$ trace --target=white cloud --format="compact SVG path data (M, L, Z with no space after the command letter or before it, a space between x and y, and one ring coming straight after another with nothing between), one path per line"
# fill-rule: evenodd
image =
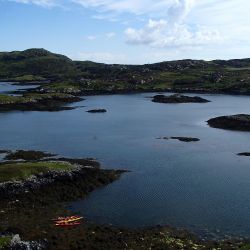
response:
M160 48L169 47L198 46L209 44L216 42L220 42L222 39L218 31L206 28L207 27L199 27L194 30L190 30L188 26L178 23L170 24L162 19L158 21L150 20L143 28L139 29L129 28L125 30L125 32L127 39L127 43L132 44L140 44L149 45L153 47L158 47Z
M165 19L155 20L149 19L148 23L143 27L139 29L132 28L128 28L124 31L127 38L127 43L137 45L143 44L145 45L149 45L152 47L164 48L175 47L189 47L200 46L219 42L223 40L218 30L197 24L189 25L186 21L187 16L191 12L193 7L195 6L196 0L175 0L172 4L168 9L167 14Z
M87 38L87 39L91 41L96 40L98 38L94 35L89 35L85 37Z
M21 3L29 3L38 5L46 7L47 6L55 6L59 4L62 5L68 2L78 4L86 8L91 8L100 14L95 16L102 18L106 16L110 19L110 13L116 14L127 13L138 15L147 14L147 15L160 16L172 15L173 13L177 13L181 16L188 12L192 7L196 0L157 0L159 1L151 0L67 0L69 1L61 0L6 0L9 1L13 1Z
M109 46L113 45L122 52L126 50L127 58L134 61L140 60L147 50L157 50L158 55L166 53L172 58L188 57L193 58L218 58L249 57L250 45L250 37L247 35L250 31L250 17L248 13L250 8L250 0L184 0L0 0L0 2L9 1L13 1L26 4L35 4L44 7L65 6L71 8L72 5L81 6L90 10L85 12L90 17L102 20L105 30L115 30L118 38L119 30L125 30L126 40L127 44L148 45L139 47L129 46L119 43L120 39L112 39L114 35L108 35L104 32L95 36L99 39L110 40ZM107 20L117 22L114 25L107 22ZM93 33L97 32L93 26ZM112 56L106 54L106 58ZM98 56L105 56L102 53ZM157 53L153 51L152 54Z
M155 12L160 11L161 13L163 9L165 10L170 7L170 6L176 2L176 0L157 0L159 1L151 0L73 0L73 2L80 4L85 7L88 8L93 8L97 9L101 12L111 12L124 13L124 12L128 13L137 14L136 15Z
M107 33L105 35L106 39L111 39L115 37L116 35L116 33L112 32Z
M174 4L168 9L168 20L174 22L179 22L185 19L186 17L192 9L193 8L196 1L197 0L176 0Z
M7 0L9 1L21 3L26 4L33 4L44 7L49 7L60 6L60 3L58 1L54 0Z
M102 52L81 52L83 53L79 53L74 59L81 60L86 60L98 62L111 63L118 63L125 62L127 59L126 55L121 53Z
M107 33L96 35L87 35L85 38L88 40L93 41L99 39L104 39L109 40L115 37L116 35L117 34L113 32L109 32Z

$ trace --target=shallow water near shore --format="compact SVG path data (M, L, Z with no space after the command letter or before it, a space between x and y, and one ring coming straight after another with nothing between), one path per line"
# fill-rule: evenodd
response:
M160 225L169 225L189 229L201 235L214 232L218 235L250 236L250 157L242 157L235 155L240 152L250 151L250 133L223 130L207 127L206 120L216 116L243 113L249 113L250 97L244 96L216 95L198 95L213 102L202 104L167 104L153 103L148 97L155 94L145 93L144 94L93 96L87 96L85 101L76 103L70 106L86 106L75 110L56 112L18 112L0 113L0 149L28 149L41 150L59 154L68 157L95 157L107 168L127 169L132 171L125 174L121 179L103 188L96 190L86 200L74 202L68 206L74 211L82 213L88 220L104 224L110 224L127 227L140 227ZM175 136L198 137L201 141L187 143L174 140L157 140L156 137L168 137ZM109 112L102 114L91 114L84 111L94 108L105 108Z
M23 91L29 89L33 89L39 86L40 85L15 85L14 83L6 82L0 82L0 94L9 94L13 95L12 92L15 91ZM17 95L16 93L15 95Z

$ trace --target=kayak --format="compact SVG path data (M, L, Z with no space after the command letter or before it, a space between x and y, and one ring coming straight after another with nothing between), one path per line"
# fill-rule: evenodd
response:
M73 222L69 223L65 222L60 222L62 223L56 223L55 226L64 227L68 227L77 226L81 224L80 222Z
M78 218L72 219L74 218L70 219L62 220L55 221L55 223L67 223L76 222L82 219L82 217Z
M71 219L76 218L80 218L80 216L68 216L66 217L59 217L51 219L52 221L61 220Z
M73 222L78 221L82 219L83 219L83 217L77 216L71 216L67 217L58 217L57 219L53 219L54 222L55 220L55 223L68 222Z

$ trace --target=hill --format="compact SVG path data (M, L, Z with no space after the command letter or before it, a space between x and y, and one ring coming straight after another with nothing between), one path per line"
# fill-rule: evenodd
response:
M246 94L250 94L250 59L216 60L212 61L194 60L189 59L176 61L167 61L153 64L137 65L126 65L97 63L88 61L73 61L65 56L52 53L43 49L29 49L24 51L0 52L0 79L4 80L13 81L29 82L36 81L47 83L43 85L43 91L51 91L72 93L87 92L110 92L133 91L159 91L163 90L186 91L224 92L229 93Z

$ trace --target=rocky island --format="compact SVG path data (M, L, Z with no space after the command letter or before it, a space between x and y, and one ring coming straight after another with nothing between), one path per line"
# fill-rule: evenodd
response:
M196 96L192 97L179 94L175 94L173 95L168 95L170 96L162 95L156 95L152 98L152 102L163 103L204 103L211 102L203 98Z
M201 140L199 138L187 137L160 137L156 139L170 140L168 139L177 140L178 140L182 142L197 142Z
M108 111L105 109L94 109L90 110L86 111L86 112L91 113L105 113Z
M66 107L65 105L70 103L77 102L83 100L82 98L69 94L57 93L42 94L38 93L32 93L28 92L20 96L0 95L0 111L9 111L13 110L28 111L50 111L71 110L75 108L73 107Z
M245 131L250 131L250 115L244 114L236 114L238 115L222 116L214 118L213 118L207 121L208 125L212 127L217 128L232 130Z
M241 152L243 153L239 153L236 155L241 156L246 156L250 157L250 152Z

